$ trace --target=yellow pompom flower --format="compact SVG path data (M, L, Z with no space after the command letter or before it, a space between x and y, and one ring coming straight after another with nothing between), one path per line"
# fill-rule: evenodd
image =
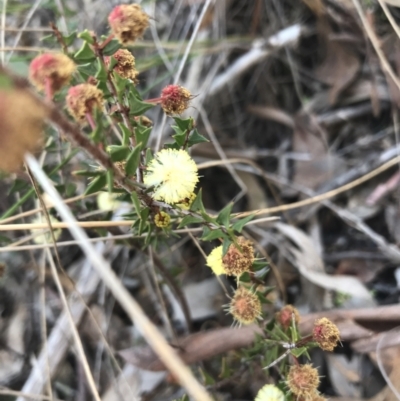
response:
M114 193L102 192L97 196L97 205L99 210L104 211L110 211L118 209L121 206L122 202L117 200L119 194Z
M198 180L198 169L196 164L186 151L173 149L163 149L155 155L155 157L148 165L144 178L144 184L150 187L154 185L153 199L165 202L169 204L173 204L179 202L183 199L189 197L193 192Z
M262 387L257 394L255 401L285 401L285 397L283 393L279 388L274 385L270 384L267 384Z
M223 247L221 244L221 246L214 248L211 253L207 256L206 263L206 265L210 267L216 275L226 274L226 273L222 258L223 256Z

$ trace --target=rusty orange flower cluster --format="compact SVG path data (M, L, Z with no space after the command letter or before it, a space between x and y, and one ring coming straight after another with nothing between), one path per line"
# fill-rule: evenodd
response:
M276 316L276 320L284 329L288 329L291 326L292 322L292 316L294 316L295 324L299 323L300 319L300 316L298 310L294 307L292 305L288 304L289 305L284 306L280 311L276 313L275 318Z
M335 324L326 318L322 318L315 321L313 331L313 340L317 342L321 349L328 351L332 351L337 345L340 340L340 334L339 330Z
M222 259L226 274L230 275L239 276L245 272L249 271L254 261L254 250L252 242L243 237L238 237L237 241L237 245L233 244L230 245L226 254Z
M222 245L215 248L212 251L208 256L206 264L211 268L216 275L226 274L239 277L244 273L250 271L255 258L254 257L254 248L251 242L243 237L238 237L237 244L231 244L225 256L223 256L223 249Z
M61 53L45 53L34 58L30 64L29 71L29 79L38 90L43 91L48 91L50 96L58 91L70 82L72 75L76 69L75 63L67 56Z
M135 59L131 52L125 49L119 49L113 56L117 62L113 69L116 72L122 77L126 79L129 79L136 83L137 79L138 72L135 67ZM106 64L109 65L111 57L107 57L105 60Z
M144 32L149 27L149 17L138 4L123 4L115 7L109 15L108 20L112 33L121 43L125 45L134 43L137 39L142 37Z
M295 395L300 398L308 400L310 396L316 395L318 386L320 381L317 369L313 368L309 363L304 365L293 365L290 369L286 381L290 391Z
M86 119L87 115L92 115L95 108L102 108L103 102L103 92L93 85L86 83L71 87L68 92L66 99L67 108L69 112L74 118L78 123L84 124Z
M257 295L257 294L242 286L237 288L237 289L232 299L228 310L229 312L239 324L248 324L252 323L261 317L261 303Z
M181 86L177 85L168 85L162 90L161 95L161 99L160 103L162 108L167 115L178 115L183 113L189 106L190 101L192 98L191 93L185 88Z

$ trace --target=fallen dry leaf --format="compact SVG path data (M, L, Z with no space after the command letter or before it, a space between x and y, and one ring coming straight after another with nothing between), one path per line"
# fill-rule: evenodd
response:
M297 184L311 189L315 189L321 184L333 177L343 165L341 160L336 156L329 153L327 145L326 134L322 127L318 123L316 117L310 113L300 112L294 117L295 125L293 135L292 147L294 152L299 153L304 153L308 155L309 160L296 160L294 166L294 171L293 182Z
M391 373L387 373L386 369L382 363L383 362L380 353L379 346L377 349L377 360L382 374L386 381L388 385L379 393L373 398L373 401L395 401L400 400L400 347L398 346L392 350L393 355L396 360L392 365ZM387 334L395 334L400 338L400 332L398 329L393 332ZM384 343L385 339L381 342Z
M321 81L326 83L331 86L329 99L331 105L336 104L338 98L342 91L348 87L350 83L352 83L360 69L361 64L359 58L352 45L347 42L332 38L333 31L328 20L324 18L320 18L317 28L320 34L321 46L325 51L325 57L323 61L316 70L315 74Z
M274 226L291 242L282 243L282 248L294 257L295 267L299 269L300 274L312 283L327 290L333 290L350 295L370 304L373 303L373 299L368 289L356 277L340 275L331 276L325 273L323 261L316 251L310 237L301 230L293 226L288 225L284 223L276 223Z

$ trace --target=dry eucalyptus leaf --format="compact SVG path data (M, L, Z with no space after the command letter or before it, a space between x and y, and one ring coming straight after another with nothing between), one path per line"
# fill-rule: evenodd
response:
M359 397L362 395L360 391L360 378L359 374L361 361L361 355L353 355L350 360L346 355L340 354L326 353L327 366L329 371L329 377L333 387L338 395L344 396Z
M357 278L349 276L339 275L333 276L325 273L323 261L316 251L314 246L309 236L299 229L295 227L282 223L276 223L275 226L285 237L291 241L285 244L286 250L294 257L295 267L297 267L301 275L314 284L327 290L333 290L350 295L361 300L366 301L373 304L373 299L367 288Z
M331 105L336 104L339 96L354 80L360 68L361 64L358 56L354 48L349 43L332 38L333 31L329 23L321 19L318 27L326 55L324 60L319 66L316 71L316 75L321 81L325 82L331 86L329 99Z
M328 152L326 133L318 123L316 117L309 113L300 113L295 116L294 123L295 123L293 135L293 151L302 154L309 154L309 160L296 160L294 168L294 174L293 179L294 183L304 186L311 189L315 189L321 184L332 178L340 170L343 165L342 160L336 156Z
M388 342L390 342L392 336L400 337L400 327L396 327L383 335L377 345L376 352L377 360L379 368L387 384L387 389L383 390L382 398L378 400L387 401L391 401L400 400L400 347L393 348L394 355L396 355L396 362L392 366L391 372L388 372L385 367L383 359L383 354L381 353L381 349L386 347Z

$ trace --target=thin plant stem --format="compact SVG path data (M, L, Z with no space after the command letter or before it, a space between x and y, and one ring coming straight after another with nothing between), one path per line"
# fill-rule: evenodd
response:
M92 130L95 130L96 128L96 124L91 113L87 112L85 116Z
M296 209L323 201L334 197L355 187L356 187L382 173L400 162L400 156L397 156L366 174L357 179L337 188L304 200L288 204L244 212L233 214L232 217L241 218L254 214L256 215L271 214L278 213L283 211ZM231 164L240 163L250 165L258 171L262 170L254 163L248 159L236 158L214 161L210 162L206 162L198 165L199 170L215 166L222 166L226 164Z

